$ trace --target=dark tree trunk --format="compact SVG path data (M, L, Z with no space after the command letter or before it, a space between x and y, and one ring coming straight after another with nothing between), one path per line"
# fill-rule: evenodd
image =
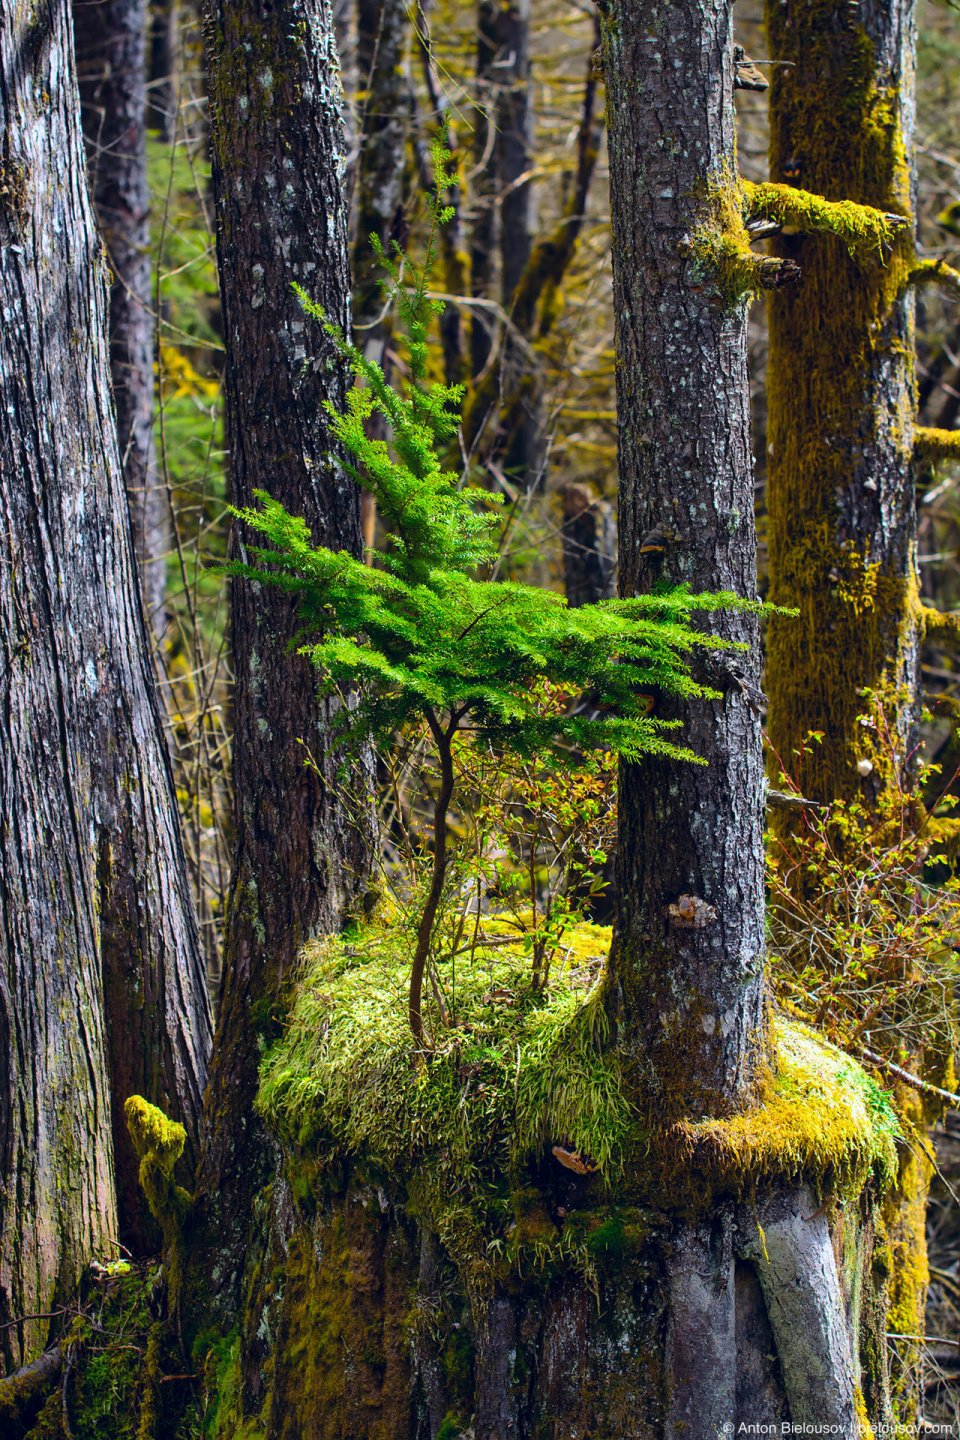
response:
M498 7L494 0L477 0L476 106L473 113L473 164L476 172L473 189L473 218L470 235L470 294L473 299L489 300L492 294L496 260L496 237L497 233L495 201L497 192L496 95L494 64L498 48L496 29ZM490 317L477 307L472 315L470 345L471 370L474 378L484 370L492 347L492 325Z
M151 0L149 8L150 21L149 42L149 106L147 122L148 128L157 130L165 142L171 143L175 140L178 120L179 86L179 51L178 40L180 9L178 0Z
M688 3L672 5L664 28L652 6L613 4L605 18L604 66L607 84L617 361L620 591L625 596L649 591L657 579L754 597L756 560L744 306L726 307L711 284L699 284L684 243L702 223L709 189L729 185L735 163L729 11ZM763 772L758 706L760 656L756 617L731 613L709 619L710 629L747 645L746 653L723 657L701 671L722 694L719 699L669 707L659 700L655 713L682 718L684 742L709 763L704 767L653 758L621 773L618 896L611 993L622 1046L665 1111L722 1113L751 1102L764 1053ZM698 84L677 83L679 75L706 77ZM647 26L655 26L662 42L652 47Z
M359 492L332 452L324 401L342 409L348 377L322 327L307 318L290 286L298 281L344 331L349 327L347 216L342 184L341 99L332 18L324 0L286 0L266 9L255 0L211 0L205 15L221 295L227 353L226 403L233 503L251 506L255 489L264 489L305 518L317 543L360 553ZM287 652L297 628L294 604L281 594L238 583L233 588L235 851L219 1019L207 1106L203 1176L211 1232L223 1258L217 1263L226 1306L236 1297L255 1195L270 1176L271 1157L252 1107L263 1044L277 1033L284 983L290 979L299 945L312 935L337 930L365 881L366 855L327 744L334 703L318 698L316 676L307 660ZM234 542L241 555L247 542L241 532Z
M382 353L387 331L383 325L366 329L383 310L382 273L369 237L375 234L388 254L394 239L403 247L406 236L405 214L407 149L410 113L408 80L403 70L409 22L405 5L399 0L359 0L357 61L361 94L360 157L356 188L357 236L353 259L354 319L360 346L376 343Z
M168 500L159 479L154 439L155 333L148 181L146 159L147 0L74 0L73 17L83 125L91 193L104 242L111 276L109 324L111 373L121 461L129 499L147 617L157 635L163 635L166 559L170 546Z
M355 195L356 233L352 268L355 339L368 358L380 365L389 381L392 371L389 349L392 330L392 317L384 312L384 298L380 283L384 274L370 238L376 236L387 255L392 255L394 243L405 249L408 222L405 215L407 146L410 117L409 84L404 67L408 22L405 0L360 0L357 12L358 34L357 57L361 88L359 154ZM360 496L364 550L369 551L374 547L376 511L372 495L365 490ZM371 438L382 440L387 436L383 416L377 413L367 424Z
M530 101L530 67L529 54L530 0L512 0L509 4L496 6L496 56L498 177L501 195L501 287L503 304L508 309L531 252L533 190L531 181L522 178L532 167L533 135L533 113Z
M616 593L616 576L617 554L616 525L612 505L597 498L590 486L569 484L562 487L563 515L562 535L565 591L569 606L577 607L611 597Z
M123 1237L136 1240L142 1229L135 1158L126 1139L122 1105L137 1092L185 1122L192 1145L197 1133L210 1029L200 950L179 834L176 804L143 619L110 397L106 320L106 268L87 195L69 7L60 0L34 14L0 10L3 151L0 215L0 388L0 502L6 559L0 569L0 704L5 718L0 773L0 1281L1 1318L43 1312L71 1290L91 1256L113 1252L117 1228L111 1160L115 1160ZM48 1327L38 1322L2 1329L0 1351L7 1362L35 1348Z

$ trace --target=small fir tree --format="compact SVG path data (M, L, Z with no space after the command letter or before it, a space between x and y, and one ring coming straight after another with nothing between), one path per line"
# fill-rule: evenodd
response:
M427 1045L421 1006L424 974L447 869L446 823L455 783L452 746L457 732L467 728L499 750L528 755L550 751L565 763L603 746L629 761L654 751L688 762L698 758L666 735L681 722L653 714L658 694L701 698L715 694L692 679L685 660L692 647L731 648L730 643L692 628L693 612L755 605L730 594L692 596L684 587L570 609L562 595L531 586L482 578L494 568L502 528L497 497L442 469L440 457L456 434L463 387L427 382L428 328L443 306L427 294L438 226L449 217L435 198L425 263L418 269L398 253L389 258L376 246L387 275L383 287L397 308L409 358L403 390L388 386L380 369L351 344L298 286L303 308L323 325L363 383L350 390L345 415L330 409L332 432L357 463L347 469L374 497L390 539L369 563L312 544L307 525L264 492L257 492L261 509L235 511L244 524L265 536L269 545L252 550L257 564L232 563L227 573L282 587L296 596L303 627L297 642L331 692L346 688L358 698L341 712L343 730L355 741L386 739L423 717L438 751L440 782L433 807L433 874L416 936L409 991L409 1024L418 1044ZM449 184L449 154L440 140L434 145L436 196ZM390 427L390 443L368 438L364 423L379 411ZM545 712L536 684L545 679L559 701Z

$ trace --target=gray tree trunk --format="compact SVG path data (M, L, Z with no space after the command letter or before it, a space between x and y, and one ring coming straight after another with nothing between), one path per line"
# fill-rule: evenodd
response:
M114 1251L119 1201L121 1237L135 1244L147 1229L121 1107L131 1093L141 1094L185 1123L194 1149L210 1038L210 1022L198 936L180 840L175 797L143 619L110 394L106 320L106 266L88 199L69 6L60 0L35 13L0 6L0 123L3 139L0 173L0 475L0 545L0 705L5 718L0 779L0 1320L46 1311L72 1289L89 1258ZM0 1330L4 1370L40 1346L48 1326L41 1320Z
M615 3L606 10L604 65L607 86L617 363L620 592L625 596L649 591L657 580L688 583L694 591L729 590L747 598L756 594L756 552L744 305L727 309L709 284L698 284L683 242L703 220L695 197L729 182L736 165L729 10L685 0L668 7L669 23L660 21L656 5ZM764 1052L763 767L758 706L760 654L757 618L731 612L709 619L710 628L749 647L708 667L720 699L668 706L658 700L655 713L682 719L684 741L709 763L702 767L654 758L621 771L618 900L613 972L614 1008L623 1047L670 1112L717 1113L750 1103ZM701 75L698 84L679 83L680 76ZM665 37L652 46L647 26Z
M169 502L159 479L154 433L156 334L150 240L150 201L146 159L147 54L148 0L75 0L73 7L74 33L90 188L111 274L109 320L111 374L120 452L129 501L148 621L159 637L165 630L166 557L170 547Z

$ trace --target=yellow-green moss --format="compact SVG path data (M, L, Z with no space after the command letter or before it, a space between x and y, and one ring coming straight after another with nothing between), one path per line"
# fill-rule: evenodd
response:
M898 1106L904 1117L909 1143L902 1148L896 1186L887 1198L884 1209L891 1254L890 1303L886 1326L892 1335L915 1337L924 1334L924 1316L929 1274L926 1244L926 1221L927 1199L933 1168L926 1152L927 1117L921 1095L912 1089L899 1087ZM921 1359L921 1343L914 1338L894 1341L891 1353L891 1397L897 1419L901 1424L915 1424L917 1417L917 1375Z
M462 1185L484 1166L509 1171L528 1156L565 1139L605 1170L619 1158L631 1122L631 1107L622 1089L616 1057L603 1046L606 1020L594 990L585 989L584 959L592 955L595 975L609 945L609 931L593 926L574 927L563 938L549 994L542 998L529 988L529 958L519 933L514 944L479 950L473 964L464 956L441 977L456 1008L457 1028L437 1028L430 1061L413 1065L406 1008L409 971L409 935L400 927L378 920L354 943L333 939L305 947L290 1025L262 1066L258 1109L288 1142L331 1160L361 1153L399 1172L427 1156L443 1156L443 1163ZM486 924L492 938L503 941L505 921Z
M897 1169L893 1141L898 1128L887 1094L856 1062L801 1025L778 1021L774 1028L774 1056L762 1106L730 1119L668 1124L651 1113L642 1125L639 1104L628 1096L599 1002L603 980L588 987L589 966L559 972L546 999L526 989L519 955L500 948L457 977L457 1029L440 1031L429 1062L414 1063L406 1020L407 949L402 936L379 922L350 944L333 940L307 947L287 1034L262 1065L258 1108L295 1154L304 1154L319 1173L363 1156L408 1181L413 1199L453 1251L478 1252L488 1213L515 1212L515 1244L552 1253L554 1241L544 1216L509 1199L525 1166L538 1163L558 1143L577 1151L597 1170L600 1187L615 1177L639 1195L648 1192L660 1207L686 1206L696 1191L705 1202L716 1188L746 1192L764 1179L802 1179L857 1192L871 1175L888 1185ZM584 926L584 934L571 933L569 947L594 953L610 932Z
M744 222L746 200L742 182L736 176L724 175L720 181L711 181L698 199L698 221L692 233L681 245L692 265L694 282L712 289L724 306L732 308L745 298L775 285L781 266L779 259L757 254L751 249L751 241Z
M915 429L914 458L919 463L932 463L938 460L960 460L960 431L948 430L926 427Z
M192 1204L191 1195L174 1181L174 1170L185 1146L186 1134L183 1126L167 1118L162 1111L138 1096L132 1096L125 1102L124 1111L129 1133L140 1163L139 1178L153 1215L162 1226L167 1244L179 1232Z
M900 218L849 200L833 201L787 184L766 183L758 184L744 181L742 187L749 217L768 219L780 225L785 233L832 235L842 242L850 256L862 265L883 264L904 224Z
M139 1179L151 1212L160 1225L170 1260L168 1283L171 1307L175 1312L178 1306L185 1257L183 1227L192 1207L192 1196L174 1180L175 1167L184 1149L186 1134L183 1126L170 1120L157 1108L138 1096L130 1096L125 1103L124 1112L128 1129L139 1162Z
M861 690L908 696L889 718L896 736L913 701L905 684L917 643L919 616L912 558L902 525L874 521L878 482L909 496L915 397L912 312L905 293L916 263L909 223L894 235L890 213L910 217L910 170L901 127L899 90L881 77L872 41L861 26L836 34L834 9L824 0L810 0L797 11L767 4L770 51L794 65L775 71L771 89L771 173L775 180L789 168L811 196L780 183L754 188L751 199L793 229L811 228L824 206L847 227L835 242L819 235L778 237L776 249L801 265L802 282L770 299L770 360L768 374L768 533L772 602L799 610L798 618L771 617L768 645L769 728L772 742L789 770L808 733L821 731L825 739L809 756L799 783L813 799L852 798L864 789L856 768ZM861 532L851 534L840 517L851 512L865 517ZM772 824L784 836L797 821L781 811ZM886 506L903 502L885 494Z
M752 1111L727 1119L678 1123L651 1137L651 1160L657 1172L670 1177L670 1188L681 1203L689 1197L722 1189L741 1195L753 1193L762 1181L807 1181L853 1198L872 1177L883 1190L892 1186L897 1170L895 1139L900 1129L889 1095L853 1059L803 1025L777 1019L774 1026L774 1063L763 1103Z

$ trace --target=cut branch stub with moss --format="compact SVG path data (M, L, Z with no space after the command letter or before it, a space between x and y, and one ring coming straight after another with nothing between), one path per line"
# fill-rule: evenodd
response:
M571 610L561 596L535 587L474 578L472 572L495 563L499 515L492 497L442 470L439 454L456 429L461 387L425 383L427 326L438 304L426 294L436 231L445 214L437 206L425 263L406 287L398 264L386 259L389 290L408 338L409 380L403 393L386 384L381 370L345 340L304 295L305 309L320 319L366 385L350 392L345 414L331 412L333 433L358 462L352 473L372 492L391 536L371 567L342 552L313 547L305 524L264 493L257 493L262 508L238 513L269 541L252 564L232 563L228 573L281 586L299 600L301 653L311 656L327 688L357 690L358 702L342 709L344 732L354 739L388 736L412 720L427 718L444 765L451 742L462 722L499 748L526 754L547 750L570 762L579 750L604 746L631 760L652 752L690 762L694 754L669 736L680 724L651 713L650 691L691 698L713 693L690 676L685 658L693 647L743 648L693 629L693 612L721 608L757 609L756 603L728 594L693 596L684 585ZM435 876L418 938L410 997L410 1021L415 1038L424 1043L419 994L436 904L443 886L446 812L453 784L451 770L437 801L434 832ZM363 421L377 410L388 419L392 443L369 439ZM545 714L531 687L544 678L561 692L556 709ZM446 184L447 153L437 141L434 156L438 195ZM589 713L568 713L567 699L586 694L592 699Z

